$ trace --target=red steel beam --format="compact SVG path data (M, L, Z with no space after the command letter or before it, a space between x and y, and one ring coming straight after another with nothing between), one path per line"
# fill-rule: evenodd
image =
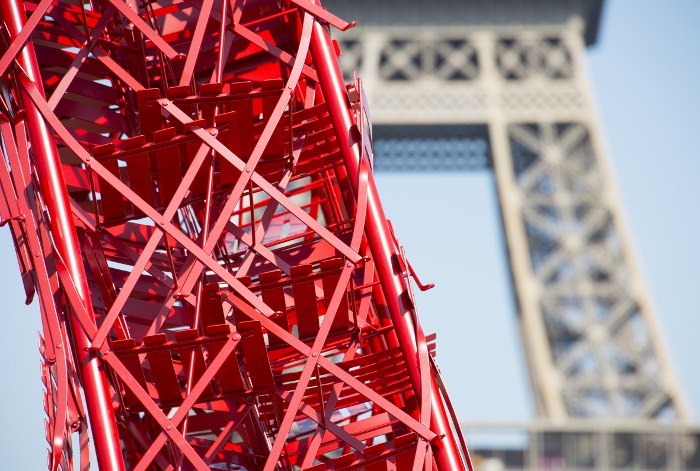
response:
M29 105L31 100L26 91L20 87L19 93L25 106L28 133L31 139L34 159L42 194L49 214L51 233L58 252L66 264L71 277L94 322L87 283L65 183L61 169L61 164L53 136L35 107ZM111 397L103 366L95 351L89 351L90 342L77 318L71 312L69 316L82 380L97 458L100 469L125 470ZM0 17L7 27L12 40L19 36L27 20L21 0L2 0L0 4ZM22 50L16 60L28 79L34 82L43 95L42 81L33 45L29 42ZM52 463L55 470L59 463Z
M388 306L407 365L413 386L416 391L421 391L421 380L418 362L418 345L416 339L415 311L407 302L407 289L397 269L399 256L395 248L372 174L370 172L369 177L368 212L366 224L367 238L385 295ZM356 185L360 176L361 154L360 146L361 140L353 115L349 108L349 101L337 58L329 33L323 25L317 22L314 27L311 45L311 51L324 95L335 130L344 162L352 183ZM439 470L466 470L465 465L460 455L459 447L450 427L446 411L440 398L435 378L431 373L430 401L432 414L430 428L439 437L432 444Z

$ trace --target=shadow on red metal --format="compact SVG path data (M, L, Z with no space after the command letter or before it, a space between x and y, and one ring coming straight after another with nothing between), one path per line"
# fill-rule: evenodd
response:
M29 1L2 1L3 38L0 130L5 161L0 167L0 217L12 230L28 301L38 292L44 330L41 343L50 470L86 469L89 463L88 430L94 441L99 469L368 470L472 469L469 457L430 355L434 353L417 320L408 275L416 277L384 216L372 174L371 128L361 80L344 85L328 29L353 27L310 0L155 0ZM80 450L74 450L73 434L78 434Z

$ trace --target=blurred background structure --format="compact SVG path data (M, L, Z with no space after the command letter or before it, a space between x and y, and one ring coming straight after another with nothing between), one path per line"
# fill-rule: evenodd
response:
M341 62L349 80L356 69L366 85L374 126L376 172L493 172L522 348L534 411L533 421L521 423L465 423L480 469L700 469L700 428L692 426L690 411L675 371L632 248L609 165L585 62L586 48L597 43L603 5L601 1L445 1L438 3L386 0L381 2L336 0L324 3L343 17L357 19L362 26L340 37ZM442 236L455 229L452 219L463 219L460 209L475 202L422 193L435 207L450 206L452 215L436 225L416 210L409 216L420 223L430 242L410 250L431 253L430 243L439 244ZM475 268L451 262L451 278ZM453 299L452 316L461 316L460 299ZM476 379L486 390L493 385L490 377ZM408 178L403 192L424 191L426 187L412 189ZM457 352L439 350L440 360ZM467 346L459 354L479 355ZM445 368L447 376L466 373ZM470 296L466 285L460 297Z
M328 0L323 3L345 19L359 19L360 27L338 36L346 70L358 69L369 92L375 126L376 167L383 201L418 273L439 286L418 301L426 331L438 331L438 359L481 470L512 469L700 469L700 431L686 405L700 405L700 383L694 367L700 348L692 339L700 326L692 300L700 280L698 251L687 250L697 238L698 218L689 213L700 195L700 159L682 159L674 142L699 143L692 119L675 122L671 108L698 109L698 65L690 58L700 36L694 24L700 5L691 1L662 5L652 2L453 0L444 2ZM8 230L0 230L1 243L4 328L0 333L1 373L16 382L0 391L3 403L18 405L3 411L0 452L5 469L39 469L45 465L38 355L35 341L39 323L38 309L21 309L22 291ZM617 178L612 178L586 64L586 48L612 47L605 29L608 17L616 17L615 31L634 36L638 49L608 51L598 70L617 59L620 72L597 73L610 83L596 87L604 117L641 123L649 134L629 129L627 148L653 155L622 155L610 128L606 128ZM622 218L630 217L651 290L645 288ZM623 107L612 110L611 94L630 89ZM635 172L636 184L623 185L627 170ZM682 233L661 229L683 220ZM663 77L656 87L642 87L652 77ZM650 308L649 291L662 309ZM618 197L614 180L621 181L623 198ZM694 68L679 73L674 63ZM657 322L670 334L664 340ZM629 65L627 52L638 55ZM656 225L657 235L645 235Z

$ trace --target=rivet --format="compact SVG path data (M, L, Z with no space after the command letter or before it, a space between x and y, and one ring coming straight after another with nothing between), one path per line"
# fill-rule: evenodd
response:
M251 173L252 170L249 168L247 168L245 169L246 173Z
M240 340L241 339L240 335L236 334L235 333L232 337L233 340L236 341Z
M316 357L318 356L318 352L312 352L312 357Z
M172 429L172 425L167 425L166 429L169 430L171 430Z

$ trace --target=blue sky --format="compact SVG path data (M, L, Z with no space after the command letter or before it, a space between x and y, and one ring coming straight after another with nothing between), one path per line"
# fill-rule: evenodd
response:
M695 295L700 289L700 216L696 206L700 198L700 172L698 114L700 107L700 61L696 60L700 39L700 3L689 0L670 2L620 1L606 2L599 44L590 51L590 69L604 131L625 214L667 345L696 418L700 415L700 376L695 365L700 357L700 321ZM432 291L419 295L419 313L426 331L438 331L438 359L462 420L527 420L532 413L503 251L492 177L486 173L452 175L378 175L378 182L386 210L419 275L439 286ZM0 431L0 461L5 469L43 469L46 462L39 364L36 333L40 328L37 305L23 306L22 288L7 228L0 229L0 284L4 292L0 338L3 416ZM452 207L436 207L436 198Z

